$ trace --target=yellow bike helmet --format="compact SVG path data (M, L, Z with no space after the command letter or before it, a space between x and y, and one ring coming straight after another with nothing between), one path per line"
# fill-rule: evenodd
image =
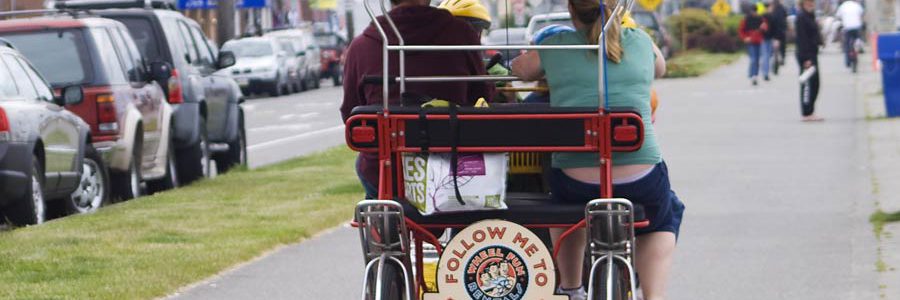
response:
M438 8L445 9L449 11L453 16L463 18L470 22L474 26L479 29L488 30L491 24L491 18L485 6L478 0L444 0L439 4Z

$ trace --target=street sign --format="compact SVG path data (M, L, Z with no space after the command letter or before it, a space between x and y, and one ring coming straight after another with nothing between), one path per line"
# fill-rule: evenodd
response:
M182 10L189 9L212 9L216 8L216 0L178 0L177 5L178 9Z
M711 7L711 11L713 15L717 16L722 17L728 16L731 10L731 6L724 0L717 0Z
M237 0L236 3L236 7L239 8L263 8L267 6L267 1L265 0Z
M637 0L638 4L643 8L649 11L655 11L657 8L662 2L662 0Z
M310 7L315 9L324 10L333 10L337 8L337 0L311 0Z

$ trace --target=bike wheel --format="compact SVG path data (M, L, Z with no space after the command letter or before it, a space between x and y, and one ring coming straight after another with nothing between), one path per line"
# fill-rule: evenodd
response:
M368 275L366 290L366 300L374 300L378 299L383 300L400 300L404 299L404 292L405 286L403 278L403 273L401 267L392 261L386 261L381 274L381 280L380 284L381 288L379 297L377 286L379 285L376 274L378 273L377 264Z
M593 288L593 293L590 300L630 300L634 291L631 290L631 278L627 266L623 266L621 262L613 260L611 268L608 263L603 263L597 268L594 281L590 283ZM607 292L611 290L611 294ZM607 296L612 294L612 297Z

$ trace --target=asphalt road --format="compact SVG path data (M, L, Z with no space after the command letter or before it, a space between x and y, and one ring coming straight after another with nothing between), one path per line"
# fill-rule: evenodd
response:
M662 99L656 126L675 190L687 206L670 284L670 299L876 299L878 290L875 269L875 242L867 218L873 209L867 167L863 112L857 99L855 79L840 66L840 57L831 51L821 57L823 86L817 110L827 121L815 123L800 123L796 64L791 58L781 76L754 88L745 77L746 59L699 79L665 80L654 83ZM173 299L353 299L359 296L363 263L356 234L351 228L341 227L299 244L284 247L258 259L179 292ZM298 141L272 136L277 132L287 132L296 121L250 125L258 133L250 135L252 143L251 154L259 160L260 151L296 151L281 146L298 146L307 139L302 130L289 131ZM249 114L255 122L280 120L279 107L307 107L305 103L325 103L326 95L303 101L303 97L249 101L258 105ZM335 139L339 132L322 132L320 137L308 140ZM332 127L323 116L321 130ZM281 126L269 133L265 126ZM269 111L264 118L252 113ZM316 115L303 120L318 121ZM333 108L322 114L335 114ZM301 112L281 111L283 115Z
M323 80L322 88L274 98L251 97L242 105L245 113L248 142L248 162L250 167L254 168L343 144L343 127L338 109L342 99L342 88L335 87Z

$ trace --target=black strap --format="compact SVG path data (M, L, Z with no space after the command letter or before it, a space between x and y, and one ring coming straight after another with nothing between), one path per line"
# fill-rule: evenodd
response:
M457 113L456 105L451 103L448 107L449 117L449 128L451 139L450 143L451 151L450 150L451 160L450 165L453 177L454 190L457 200L461 205L465 205L459 189L457 176L458 174L458 158L457 145L459 141L459 135Z
M426 108L419 108L419 123L420 141L422 152L428 152L430 143L428 126Z

